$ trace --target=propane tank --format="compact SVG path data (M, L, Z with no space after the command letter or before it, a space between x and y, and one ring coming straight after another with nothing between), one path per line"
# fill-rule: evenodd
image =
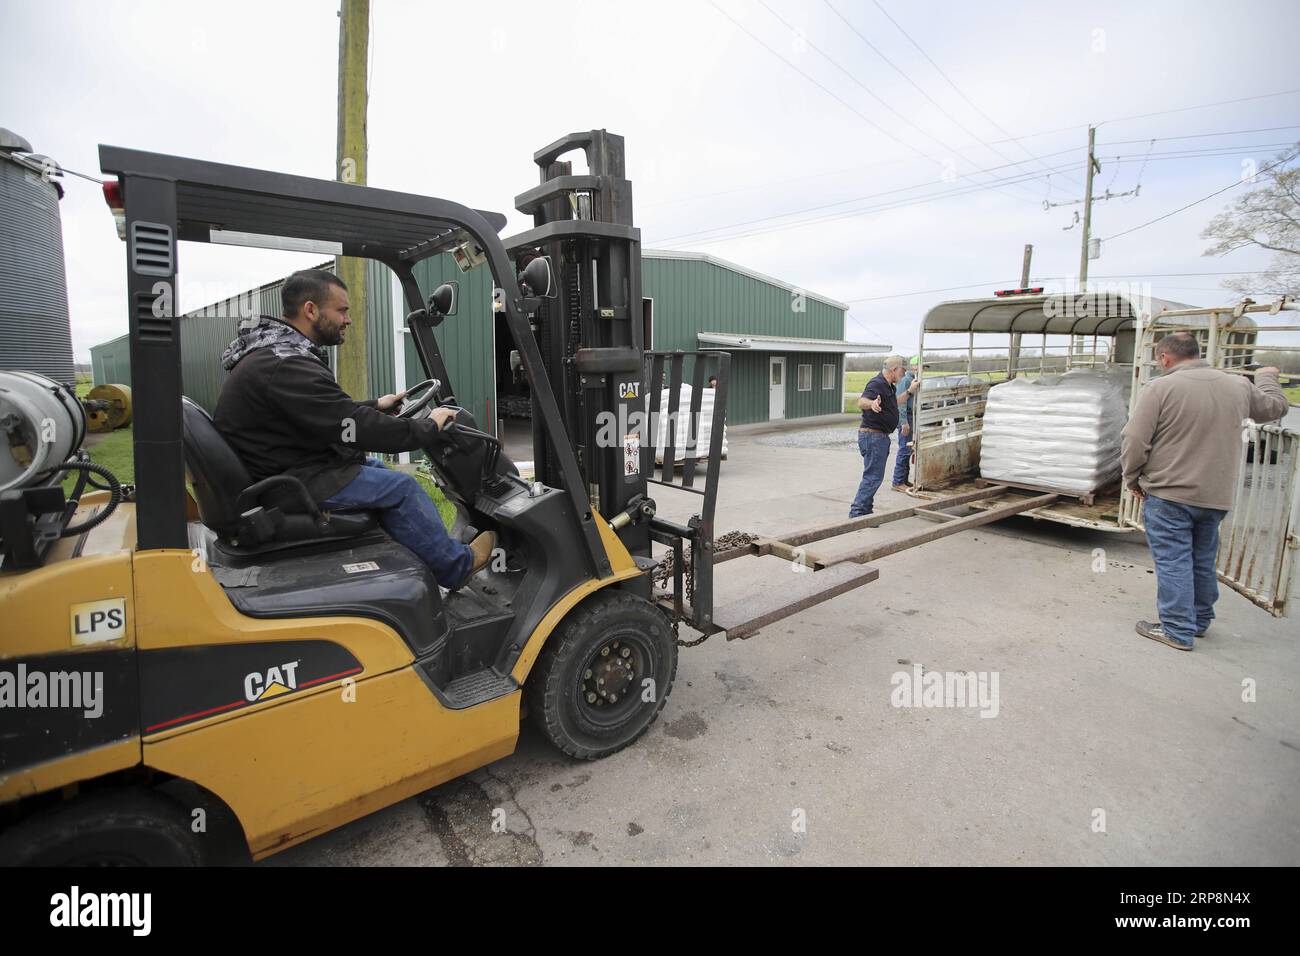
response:
M29 371L0 370L0 492L31 487L53 478L55 469L80 448L86 432L86 416L71 387Z

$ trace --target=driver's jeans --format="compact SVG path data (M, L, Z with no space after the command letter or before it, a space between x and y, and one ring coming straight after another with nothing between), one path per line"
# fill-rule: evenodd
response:
M455 591L466 582L473 560L469 546L451 539L434 503L414 478L401 472L390 469L379 459L368 457L364 466L353 480L321 504L321 509L327 511L378 510L380 523L390 536L413 552L430 567L439 585Z

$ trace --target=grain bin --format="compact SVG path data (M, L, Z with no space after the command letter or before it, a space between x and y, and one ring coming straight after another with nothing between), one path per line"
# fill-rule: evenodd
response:
M75 381L59 204L62 193L59 166L45 156L35 155L29 142L9 131L0 128L0 290L0 369L24 369L70 385Z

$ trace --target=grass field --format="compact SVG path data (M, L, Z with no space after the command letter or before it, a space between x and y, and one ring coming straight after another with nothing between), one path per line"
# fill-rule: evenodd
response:
M134 483L132 428L126 427L107 434L88 451L91 460L107 468L124 484ZM66 477L63 483L65 492L70 491L76 480L77 473L73 472Z
M109 469L123 485L135 482L133 459L132 429L128 427L109 433L88 451L91 460ZM450 528L455 518L455 508L426 476L417 474L415 479L436 505L444 523ZM63 485L65 492L70 491L77 477L74 472L65 479Z
M857 412L857 400L866 384L876 373L868 371L850 371L845 373L845 389L844 412ZM1292 405L1300 405L1300 384L1283 389ZM1004 380L1006 376L1005 372L980 373L980 378L992 382L998 382Z

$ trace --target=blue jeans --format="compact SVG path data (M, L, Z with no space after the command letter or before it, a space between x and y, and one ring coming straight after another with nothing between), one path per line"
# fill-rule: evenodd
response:
M906 436L903 432L903 421L901 421L898 430L898 448L892 481L892 485L901 485L907 482L909 475L909 468L912 456L912 450L907 446L914 432L914 426L909 418L905 420L909 431Z
M850 509L849 516L854 517L871 514L873 510L874 495L882 483L890 448L889 435L877 432L858 432L858 446L864 462L863 476L858 491Z
M472 564L472 553L467 545L452 540L434 503L412 476L388 468L378 459L368 458L364 466L353 480L321 504L321 509L342 511L379 510L381 524L391 537L412 551L429 566L440 585L454 590L466 583Z
M1219 526L1227 511L1195 507L1147 494L1143 512L1148 542L1156 567L1158 613L1165 634L1185 644L1193 644L1194 635L1205 631L1214 617L1213 607L1218 597L1218 586L1215 567L1219 542Z

